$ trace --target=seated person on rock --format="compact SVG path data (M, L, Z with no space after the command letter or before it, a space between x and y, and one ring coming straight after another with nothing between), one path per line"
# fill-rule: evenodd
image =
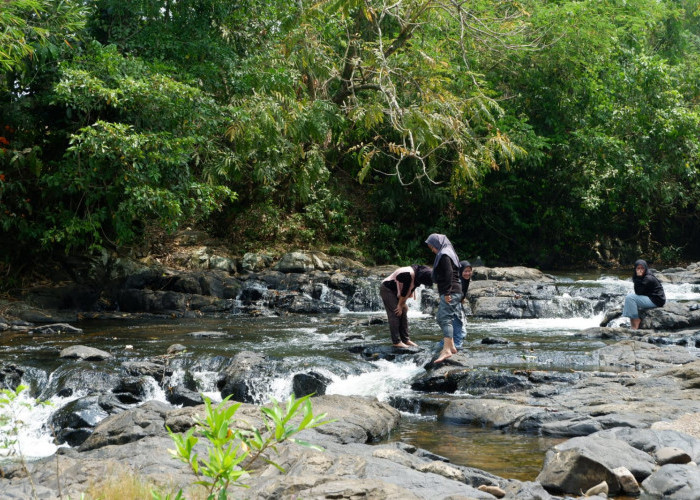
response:
M649 269L646 261L640 259L635 262L635 268L633 274L634 292L629 293L626 297L623 309L622 316L630 318L631 327L638 330L641 322L639 314L640 309L649 309L663 306L666 300L664 290L660 282Z

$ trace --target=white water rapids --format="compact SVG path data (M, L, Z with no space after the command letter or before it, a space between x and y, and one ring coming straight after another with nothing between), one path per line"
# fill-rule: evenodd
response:
M282 376L270 380L261 397L267 399L285 400L291 392L293 374L307 371L310 362L315 371L333 380L327 389L326 394L374 396L383 401L388 401L391 396L411 394L410 381L425 369L411 361L394 361L378 360L363 362L364 368L354 364L339 373L326 366L319 366L312 361L292 368ZM0 409L0 441L0 461L20 454L30 460L53 455L57 449L48 422L54 411L87 393L75 393L65 398L53 396L47 405L38 405L28 390L21 393L15 402ZM336 316L307 317L295 325L279 327L274 322L267 330L260 333L262 340L251 341L242 336L235 349L287 349L286 360L292 364L296 350L314 349L318 352L337 350L347 332L346 324L351 320L384 315L376 311L372 313L342 313ZM470 318L466 326L468 341L489 336L508 338L529 339L536 337L531 348L537 348L544 339L559 339L565 342L579 331L599 325L603 315L587 317L528 319L493 321L481 321ZM417 343L430 349L435 340L435 320L421 313L418 306L419 300L409 301L409 321L412 327L418 329ZM700 286L684 284L664 284L667 300L700 300ZM192 374L203 394L215 401L221 400L215 385L216 372L203 370ZM575 284L600 286L625 293L631 289L630 281L604 276L597 280L580 280ZM164 391L153 380L148 398L165 401ZM377 328L379 339L363 339L367 343L388 342L388 328L384 325ZM238 322L244 323L249 320L232 318L222 328L239 328ZM623 318L614 321L613 326L619 326L627 320ZM134 344L132 335L122 343ZM183 373L175 373L174 380L182 379ZM467 344L467 350L477 347ZM315 354L316 360L324 354ZM149 337L142 342L152 342ZM0 361L4 361L0 352Z

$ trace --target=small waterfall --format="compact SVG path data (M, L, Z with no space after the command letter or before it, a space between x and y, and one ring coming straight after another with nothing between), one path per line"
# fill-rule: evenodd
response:
M166 394L163 388L156 381L153 377L147 376L143 377L144 385L144 401L155 400L163 402L167 402Z
M567 292L560 296L554 297L550 300L544 301L532 301L533 316L539 318L582 318L594 316L594 304L588 299L576 297L572 297Z
M663 284L667 299L668 300L685 301L700 300L700 285L696 284L676 284L672 285L668 284Z
M341 313L348 312L346 305L347 300L345 295L341 291L332 289L322 283L314 284L314 288L311 295L312 298L326 304L331 304L339 306Z
M362 312L379 311L383 310L383 303L379 294L379 287L383 278L369 278L359 282L356 290L352 297L348 300L347 309L354 312Z
M29 395L29 391L25 390L19 394L15 400L0 409L0 416L8 419L4 425L0 425L0 435L7 446L0 446L0 462L7 460L12 462L14 457L22 456L27 460L33 460L54 454L59 447L54 442L54 438L47 424L50 417L55 411L76 398L75 397L65 398L55 396L41 404Z
M376 369L344 378L332 376L333 382L327 387L327 394L373 396L382 401L388 401L390 397L410 391L410 380L418 374L424 372L424 368L411 361L403 362L394 362L383 360L379 360L372 363Z
M422 302L423 304L423 295L426 289L423 285L421 285L415 289L414 294L414 298L407 300L408 310L408 318L428 317L432 315L423 312Z

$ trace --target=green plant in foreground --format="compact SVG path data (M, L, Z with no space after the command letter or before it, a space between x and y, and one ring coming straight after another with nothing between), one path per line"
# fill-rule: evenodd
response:
M247 429L237 428L235 415L242 403L227 405L229 396L213 408L210 399L205 398L206 415L204 419L197 419L194 427L183 434L178 434L168 431L176 446L176 450L170 450L173 455L189 465L200 480L195 483L207 487L208 499L227 499L227 487L232 486L247 487L242 481L242 477L249 474L249 468L258 458L284 472L283 468L264 454L269 450L277 451L277 445L287 441L319 450L322 448L302 440L291 437L303 430L320 426L334 421L325 418L326 414L314 415L309 395L298 399L291 394L284 409L273 399L271 406L260 408L264 429L251 426ZM195 434L201 435L207 442L208 458L201 458L194 449L200 439ZM170 499L170 496L162 497L156 492L152 492L155 499ZM184 499L181 489L172 500ZM300 419L296 418L302 412Z
M0 449L7 450L7 456L16 455L19 459L21 466L29 479L33 497L36 498L36 493L34 483L31 475L28 469L19 439L19 434L25 423L20 416L18 411L22 408L31 409L33 405L50 405L50 402L37 400L29 401L21 401L18 396L29 387L20 384L15 390L7 389L0 390Z

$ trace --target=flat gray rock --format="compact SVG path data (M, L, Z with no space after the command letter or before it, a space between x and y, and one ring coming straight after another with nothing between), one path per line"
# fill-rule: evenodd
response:
M76 346L71 346L62 350L59 356L61 358L75 358L85 360L92 360L96 361L100 360L104 360L112 357L112 355L106 351L86 346L78 345Z

